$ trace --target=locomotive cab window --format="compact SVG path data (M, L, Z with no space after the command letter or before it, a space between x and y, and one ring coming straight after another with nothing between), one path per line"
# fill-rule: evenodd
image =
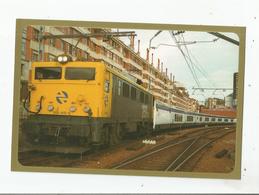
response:
M62 71L63 70L59 67L36 67L35 70L35 79L39 80L44 79L61 79Z
M70 80L95 80L95 68L76 68L72 67L74 68L66 68L65 79Z

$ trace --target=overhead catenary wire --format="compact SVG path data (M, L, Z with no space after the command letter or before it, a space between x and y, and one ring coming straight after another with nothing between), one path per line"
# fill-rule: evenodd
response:
M187 45L184 45L185 49L186 49L187 55L194 69L196 68L203 76L209 83L211 83L212 86L215 87L215 85L213 81L212 81L208 78L208 74L204 68L198 63L198 61L191 52L188 48ZM202 41L205 42L214 42L218 40L218 39L218 38L211 41ZM181 34L181 36L184 43L185 41L183 34ZM192 57L196 62L195 64L192 59Z
M175 36L173 32L174 31L169 31L169 33L174 40L177 46L177 47L180 51L183 56L186 63L188 67L195 82L198 87L200 87L201 86L197 76L192 67L186 55L182 49L180 44L179 43L179 42Z

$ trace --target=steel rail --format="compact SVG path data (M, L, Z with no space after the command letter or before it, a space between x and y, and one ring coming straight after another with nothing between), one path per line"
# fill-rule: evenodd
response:
M183 152L168 166L164 171L167 171L173 167L171 166L175 166L174 165L178 160L179 159L185 154L185 152L189 150L192 145L193 147L193 144L197 142L201 137L201 136L197 137Z
M185 163L192 157L197 153L207 146L208 145L212 143L213 142L214 142L227 134L236 130L231 130L227 132L226 132L222 135L218 136L220 137L215 138L208 142L204 144L197 149L192 153L185 159L175 168L171 171L176 171Z
M113 168L113 169L117 169L121 167L125 166L134 162L145 158L151 155L161 151L167 149L171 147L173 147L180 144L187 142L193 139L194 138L189 138L187 139L186 139L182 141L175 143L169 145L158 149L153 151L137 157L133 159L120 164L114 167Z
M170 148L188 141L197 139L197 137L200 137L205 134L203 133L210 133L212 131L217 131L222 130L222 127L212 127L214 128L209 128L203 132L201 132L198 130L195 132L192 133L196 133L203 134L201 135L195 135L178 142L167 145L169 143L167 143L163 144L159 146L158 145L159 149L151 150L153 151L143 154L145 155L138 156L134 158L131 160L127 160L111 168L113 169L117 169L130 164L135 162L136 161L143 159L151 155L166 149ZM161 148L162 145L166 145L167 146L165 146Z

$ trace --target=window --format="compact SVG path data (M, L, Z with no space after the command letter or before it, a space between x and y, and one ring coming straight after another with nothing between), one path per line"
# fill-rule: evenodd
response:
M209 121L209 118L207 117L206 116L205 121Z
M122 84L121 80L118 80L118 94L120 97L121 93L121 88Z
M179 114L175 114L175 121L177 122L181 122L183 118L183 116Z
M60 48L63 52L65 48L64 44L65 45L63 41L61 39L60 44Z
M48 57L49 61L55 61L56 56L49 54Z
M25 54L26 50L26 39L23 38L22 40L22 44L21 49L22 57L25 57L26 53Z
M221 122L223 120L220 118L218 118L218 121Z
M70 80L95 80L95 68L76 68L72 67L74 68L66 68L65 79Z
M109 87L110 89L109 85L110 86L109 80L105 80L104 87L105 92L108 93L109 93Z
M211 121L215 122L216 119L214 118L212 118Z
M61 79L61 73L62 69L58 67L36 67L35 70L35 79L39 80L44 79Z
M125 83L123 83L123 96L125 97L129 97L129 85Z
M228 122L228 119L224 119L224 122Z
M70 46L69 44L68 49L69 54L73 55L72 54L73 46L71 44Z
M202 121L202 117L200 117L200 121Z
M131 88L131 98L132 100L136 100L136 88L132 87Z
M38 52L33 50L32 55L32 61L38 61L38 55L39 57Z
M143 103L144 103L144 93L142 91L140 94L140 102Z
M56 41L55 39L50 39L49 41L49 45L55 47Z
M193 121L193 116L187 116L187 121Z
M34 41L38 41L39 35L39 30L35 29L33 29L33 39Z

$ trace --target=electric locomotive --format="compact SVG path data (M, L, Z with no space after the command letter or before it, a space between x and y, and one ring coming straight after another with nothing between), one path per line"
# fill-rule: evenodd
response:
M152 129L152 113L153 99L152 95L137 83L132 81L118 72L101 62L93 62L73 61L66 55L57 56L57 61L47 62L32 62L28 96L24 102L24 106L27 111L31 113L28 118L24 121L22 129L29 141L35 145L48 145L69 146L78 145L82 146L110 144L114 144L125 135L129 133L143 134Z

